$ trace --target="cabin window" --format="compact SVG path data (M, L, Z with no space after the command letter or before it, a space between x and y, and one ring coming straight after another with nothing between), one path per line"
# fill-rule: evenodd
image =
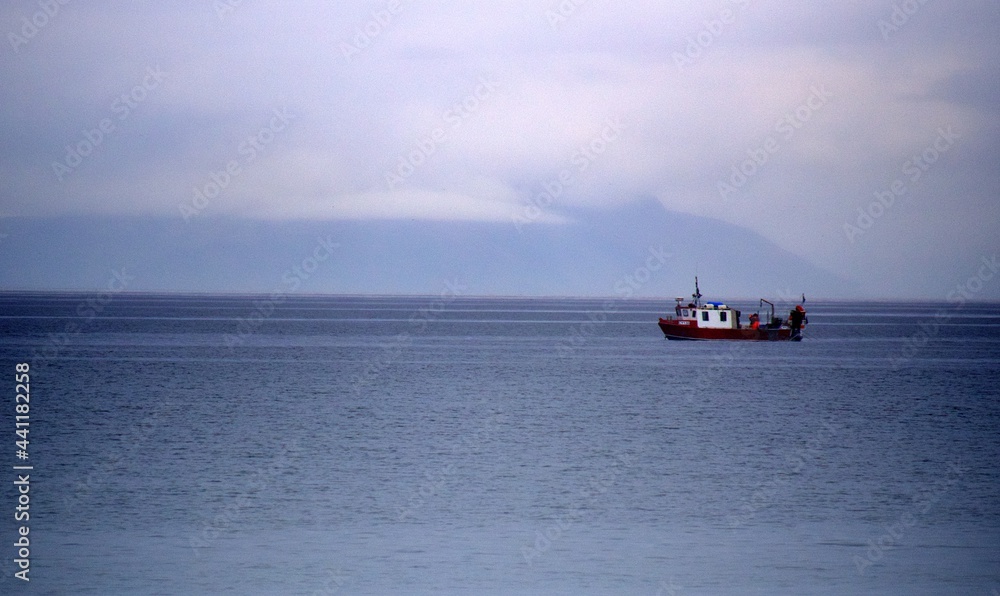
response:
M686 309L683 310L683 315L684 317L688 317L689 315L689 311Z
M709 314L707 311L703 311L702 314L702 320L704 321L708 321L709 319Z
M720 314L720 320L724 322L727 321L727 312L724 311L720 311L719 316Z

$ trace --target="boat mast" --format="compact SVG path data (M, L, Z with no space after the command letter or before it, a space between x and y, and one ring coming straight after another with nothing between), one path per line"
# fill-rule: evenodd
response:
M692 296L695 300L695 306L700 308L700 299L702 296L699 289L698 282L698 278L696 275L695 280L696 291Z

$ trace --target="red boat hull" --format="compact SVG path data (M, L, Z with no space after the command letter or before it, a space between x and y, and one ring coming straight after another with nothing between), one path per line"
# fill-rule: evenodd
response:
M688 321L681 321L659 318L659 326L667 339L676 340L735 340L768 341L801 340L801 334L791 338L791 329L787 327L777 328L764 328L752 329L748 328L734 329L702 328L688 324Z

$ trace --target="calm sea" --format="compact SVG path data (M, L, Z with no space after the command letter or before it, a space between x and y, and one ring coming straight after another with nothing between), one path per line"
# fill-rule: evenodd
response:
M811 302L803 343L667 342L655 325L672 301L455 297L297 297L274 302L266 297L0 293L0 356L6 395L0 420L2 592L125 594L289 593L294 594L1000 594L1000 305ZM30 584L16 578L15 465L30 464ZM30 431L27 460L16 459L14 416L15 368L16 362L30 362Z

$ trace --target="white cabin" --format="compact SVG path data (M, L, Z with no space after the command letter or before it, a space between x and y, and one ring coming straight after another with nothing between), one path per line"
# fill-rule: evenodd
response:
M675 306L676 320L683 325L686 320L691 327L705 328L728 329L739 329L737 311L728 307L722 303L707 303L697 307L679 305Z

